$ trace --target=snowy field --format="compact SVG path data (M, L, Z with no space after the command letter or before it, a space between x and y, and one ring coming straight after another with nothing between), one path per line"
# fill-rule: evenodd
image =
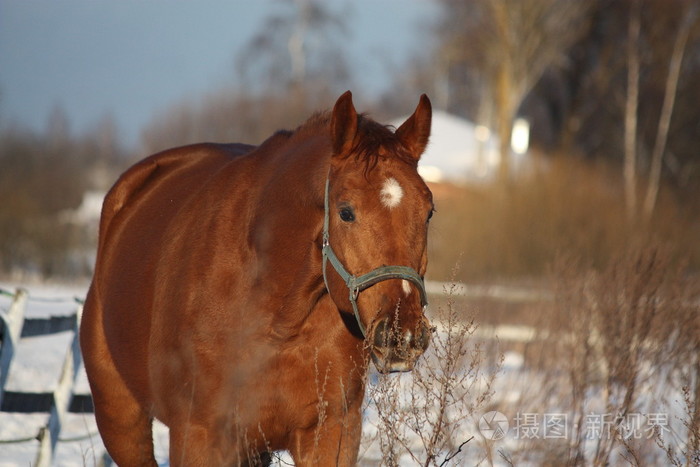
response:
M487 403L466 416L452 435L457 442L470 440L448 465L512 465L497 452L522 452L524 446L534 442L557 442L545 436L555 434L569 442L571 419L559 420L563 432L554 425L545 426L546 416L563 415L556 405L531 406L524 403L550 384L541 374L526 369L522 353L509 349L504 355L497 375L490 390L492 397ZM73 337L72 330L50 336L22 338L16 351L6 387L7 391L49 392L55 389L63 361ZM78 467L99 465L104 451L92 414L69 414L62 428L54 462L55 466ZM47 420L48 414L17 414L0 412L0 467L29 466L34 464L39 443L33 439ZM669 393L668 387L655 387L654 381L645 381L639 415L645 415L630 436L640 437L648 433L649 415L657 414L666 418L655 420L666 436L682 439L680 393ZM71 315L79 305L75 299L84 297L88 285L60 286L43 285L27 287L29 295L25 317L30 318ZM383 456L378 435L383 428L376 402L369 397L364 410L363 442L360 452L360 465L381 465ZM493 370L492 355L488 342L495 343L494 334L516 342L533 338L531 329L506 327L484 328L472 331L470 345L479 341L487 343L487 356L482 365ZM395 407L404 412L410 412L412 404L409 396L416 393L411 387L413 375L405 374L386 378L370 373L368 394L387 381L400 392ZM156 422L154 432L157 459L161 465L167 465L168 428ZM74 394L89 394L89 388L85 372L81 366L74 390ZM597 397L592 397L588 412L602 422L607 408L595 404ZM482 390L477 386L482 375L464 380L477 383L465 389L465 399L474 398ZM422 441L409 429L405 437L410 449L420 453ZM0 313L7 313L12 298L0 293ZM399 465L417 465L416 460L404 452L399 457ZM431 353L433 344L423 364L425 368L440 359ZM276 465L293 465L290 457L284 453L276 461ZM516 465L541 465L539 460L522 458ZM444 459L457 449L454 444L450 449L441 451L438 458ZM0 283L0 290L15 291L15 284ZM439 325L437 336L444 338L448 331ZM505 428L504 437L497 437L499 427ZM505 411L504 425L500 425L497 416L502 416ZM648 459L657 461L662 458L657 453ZM10 443L6 441L29 439L22 442ZM421 404L426 398L418 392ZM650 440L649 445L652 450L654 441ZM495 413L485 419L487 413Z
M73 338L73 331L66 331L51 336L31 337L21 339L12 362L6 387L7 391L40 392L49 392L55 389L64 358ZM62 428L53 465L71 467L95 466L99 464L105 451L92 414L68 414ZM24 414L0 412L0 467L29 466L35 462L39 442L33 439L48 420L48 414ZM26 287L29 296L24 318L42 318L74 314L79 305L76 300L84 298L88 284L73 285L38 285ZM365 408L365 420L363 426L363 445L360 453L362 465L379 465L382 460L382 454L377 440L367 441L376 438L379 423L377 411L369 400ZM154 436L157 459L161 465L167 465L168 429L157 421L154 426ZM79 370L74 390L74 394L89 394L89 387L83 366ZM522 363L522 355L510 353L506 357L505 367L518 368ZM0 312L7 313L13 298L3 293L0 297ZM281 453L276 461L277 465L294 465L289 454ZM369 393L379 379L375 373L369 376ZM0 283L0 289L14 292L16 284ZM401 465L415 465L410 457L405 455L401 459ZM403 386L409 380L406 375L393 377ZM464 433L465 439L474 433Z

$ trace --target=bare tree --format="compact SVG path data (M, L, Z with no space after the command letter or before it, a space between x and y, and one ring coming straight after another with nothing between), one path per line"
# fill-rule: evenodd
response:
M669 68L666 80L663 103L658 125L656 138L653 150L647 190L643 208L643 214L645 222L649 221L654 210L658 194L663 157L665 151L671 119L676 99L676 93L684 54L691 27L697 24L699 5L695 3L688 2L682 16L680 25L677 31L669 64Z
M69 118L61 107L55 107L49 114L45 131L38 132L15 125L7 127L0 126L0 226L0 274L34 274L45 277L86 274L89 265L83 261L82 251L94 246L89 225L69 221L66 215L80 206L85 190L104 188L111 180L95 180L94 176L100 168L108 179L114 177L110 170L123 160L122 148L115 141L111 141L108 149L100 140L103 135L96 130L82 136L71 135ZM117 132L106 120L101 131Z
M637 131L640 63L639 48L639 42L641 23L641 9L640 0L633 0L628 25L627 48L627 82L624 127L624 162L623 175L625 187L625 200L628 222L635 220L637 208L637 190L636 186L637 174L636 164L637 160Z
M236 61L237 70L245 82L259 84L277 89L300 86L306 81L321 78L327 81L341 82L348 79L348 70L338 39L347 33L343 15L331 10L326 3L318 0L286 0L278 3L284 7L267 17L258 33L254 35Z
M447 11L446 25L449 36L445 42L443 53L449 54L450 63L466 62L476 69L480 78L482 99L489 100L495 103L501 157L500 180L507 180L510 173L510 143L513 121L524 98L541 77L547 68L556 63L587 27L589 2L573 2L566 0L526 0L515 2L504 0L473 0L465 2L453 0L444 0ZM460 19L463 23L455 23L454 18Z
M625 187L625 201L628 222L635 222L638 214L637 189L639 152L637 148L639 111L640 75L641 14L642 4L641 0L631 0L627 38L627 83L624 113L624 157L623 176ZM698 4L688 1L682 6L680 23L676 31L664 86L663 100L656 130L656 136L651 154L648 183L641 214L644 223L648 224L654 210L659 189L664 152L666 148L672 115L676 100L676 93L686 46L692 26L697 22Z

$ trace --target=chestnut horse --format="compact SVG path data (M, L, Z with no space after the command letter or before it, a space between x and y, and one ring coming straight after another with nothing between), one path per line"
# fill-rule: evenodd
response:
M409 371L428 346L431 331L424 315L427 230L433 206L431 193L416 170L430 133L431 105L423 94L414 114L395 131L355 112L350 91L340 97L331 111L315 115L293 132L280 131L258 146L202 144L169 150L144 159L123 174L104 200L96 265L82 320L81 343L100 433L111 457L121 466L155 466L151 427L155 417L170 428L170 464L174 466L219 466L269 462L271 451L288 449L297 465L353 465L358 455L366 371L371 357L380 372Z

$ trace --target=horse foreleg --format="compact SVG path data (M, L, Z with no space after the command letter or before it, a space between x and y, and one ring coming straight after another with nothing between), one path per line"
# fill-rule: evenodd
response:
M169 462L171 467L205 467L214 466L239 467L252 465L257 466L262 464L257 460L267 458L259 456L251 462L247 458L247 451L230 438L224 435L225 430L213 425L200 424L183 421L174 421L170 426Z
M297 430L293 435L290 451L296 466L317 466L321 465L346 466L352 466L356 465L361 437L361 415L359 409L347 412L341 417L329 417L323 424L311 429Z
M214 465L221 465L221 459L213 459L214 453L211 436L205 428L196 425L184 423L179 423L170 427L170 439L169 454L170 466L174 467L185 466L193 466L191 467Z
M267 466L271 464L271 455L267 452L256 453L245 449L227 437L223 436L216 430L211 430L195 424L179 423L170 428L170 466L175 467L183 466L191 467L228 466L232 467Z

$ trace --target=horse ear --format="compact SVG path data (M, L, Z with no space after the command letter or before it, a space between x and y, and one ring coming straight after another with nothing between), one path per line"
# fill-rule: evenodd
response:
M427 95L423 94L420 98L419 104L413 114L396 130L396 134L408 148L416 161L419 160L427 145L431 130L432 110L431 104Z
M357 131L357 113L352 101L352 93L347 91L338 98L333 110L331 122L331 136L334 155L345 155L351 151Z

